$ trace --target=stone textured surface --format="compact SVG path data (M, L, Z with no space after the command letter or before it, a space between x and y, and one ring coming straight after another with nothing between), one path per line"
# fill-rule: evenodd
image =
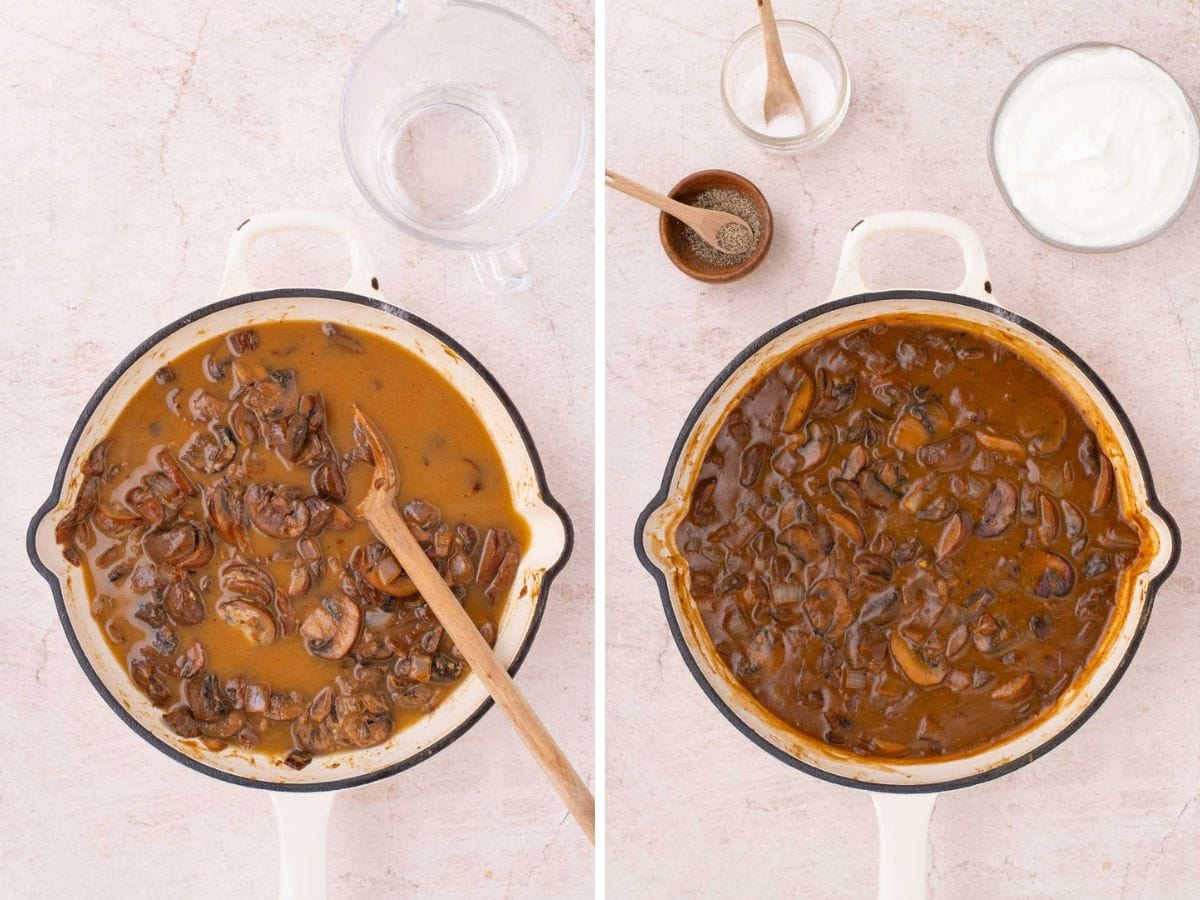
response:
M717 90L726 46L755 20L751 5L704 0L687 4L608 0L606 165L662 191L697 168L729 168L756 181L776 212L776 242L762 268L739 284L708 287L681 276L660 253L654 213L613 191L607 195L607 352L608 356L607 667L608 891L614 896L871 896L875 889L877 843L869 797L810 778L772 759L731 728L695 685L671 640L653 583L632 556L633 519L655 492L677 431L701 390L742 347L777 322L827 298L844 232L866 213L929 208L959 216L980 231L998 301L1058 334L1101 373L1141 434L1161 496L1184 530L1182 565L1161 593L1144 642L1125 678L1095 717L1062 747L1009 777L940 799L931 830L930 883L933 897L1180 897L1193 895L1200 870L1200 716L1194 597L1200 572L1200 481L1195 477L1200 326L1200 202L1162 238L1117 255L1078 256L1051 249L1029 236L1006 210L987 167L986 138L996 102L1022 65L1059 45L1093 38L1125 43L1159 60L1200 99L1200 8L1194 3L948 3L776 0L776 15L807 20L830 35L846 58L855 89L849 116L830 143L807 156L771 157L741 137L725 118ZM869 251L869 284L953 289L959 269L953 250L939 243L895 238Z
M350 218L374 251L386 297L450 330L490 368L523 412L540 449L552 488L573 516L578 542L518 681L582 773L593 772L592 448L593 444L593 193L586 181L561 216L527 247L537 286L532 294L495 302L480 293L467 259L408 239L384 224L358 195L342 163L337 130L337 102L349 62L390 11L388 2L298 4L283 2L63 2L0 4L0 280L0 419L7 477L0 501L0 626L7 646L0 658L0 886L4 896L160 897L269 896L276 890L276 830L266 794L229 787L176 765L144 743L109 713L75 664L57 621L49 591L25 559L22 532L49 489L64 440L94 387L135 344L154 330L216 297L229 233L251 213L301 206L328 209ZM591 851L500 714L493 711L464 738L417 769L339 798L330 825L331 896L591 896ZM261 241L252 266L263 286L340 284L349 269L333 242L293 236ZM590 92L594 64L590 0L504 2L535 20L564 48Z

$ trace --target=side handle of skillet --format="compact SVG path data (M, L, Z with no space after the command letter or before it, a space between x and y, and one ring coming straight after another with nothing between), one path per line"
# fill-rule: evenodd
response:
M280 839L280 870L279 893L280 900L324 900L327 896L327 862L326 849L328 821L337 791L317 791L310 793L291 793L273 792L271 796L278 824Z
M851 228L845 239L832 292L831 299L838 299L870 292L861 275L861 263L864 250L873 239L886 234L913 233L947 237L958 245L963 256L964 270L963 282L952 292L982 301L991 301L991 285L982 243L974 230L961 220L945 214L923 211L899 211L873 215L861 220Z
M879 900L926 900L927 874L926 864L928 844L927 836L930 819L938 793L918 794L872 793L872 799L875 806L880 837L879 870Z
M246 266L251 248L258 239L270 234L289 231L313 231L328 234L341 239L349 253L351 270L350 275L342 290L373 298L381 298L373 257L357 231L342 217L324 211L296 209L262 214L246 220L232 234L220 291L222 299L249 293L254 289Z

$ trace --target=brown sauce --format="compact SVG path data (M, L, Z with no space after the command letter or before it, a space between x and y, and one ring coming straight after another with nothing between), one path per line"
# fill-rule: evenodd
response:
M435 707L461 680L465 664L395 560L352 511L369 486L374 461L351 422L355 403L372 418L389 441L398 466L405 517L426 550L489 641L494 638L529 529L515 507L499 454L480 417L454 388L418 357L373 334L320 322L285 322L215 337L174 360L137 392L87 459L77 504L57 528L67 558L81 564L97 622L113 652L179 735L219 747L231 742L302 768L314 754L378 744Z
M717 651L737 680L782 721L811 737L861 755L918 758L966 752L1017 732L1054 704L1090 661L1117 608L1121 575L1142 553L1142 531L1123 512L1113 468L1080 410L1058 385L1014 351L978 334L917 320L869 326L814 342L767 373L731 409L709 447L675 540L687 563L689 591Z

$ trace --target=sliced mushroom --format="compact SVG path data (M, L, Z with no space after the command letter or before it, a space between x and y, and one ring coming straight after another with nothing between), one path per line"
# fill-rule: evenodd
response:
M300 597L307 593L312 587L312 576L308 568L302 565L296 565L291 571L287 591L287 595L292 598Z
M900 593L894 588L887 588L868 598L859 612L858 621L864 623L887 624L896 618L900 610Z
M279 370L254 383L242 398L242 402L264 422L270 422L291 415L297 411L299 400L299 395L294 374L291 370Z
M190 579L185 578L167 587L163 595L163 605L166 612L176 624L186 626L196 625L204 620L206 612L202 597Z
M249 545L245 530L242 504L236 492L226 485L218 484L204 492L204 502L206 517L209 522L225 542L244 551L248 550Z
M931 665L922 658L918 652L911 648L898 632L893 632L889 641L889 647L893 658L903 673L915 684L925 687L937 685L945 679L947 671L944 664Z
M416 587L408 576L404 575L402 567L388 548L378 541L354 548L349 559L351 568L377 590L394 597L407 597L417 593Z
M183 655L183 662L180 666L179 675L183 678L189 678L197 675L207 667L207 655L201 643L195 641Z
M795 433L804 422L812 408L815 398L815 389L813 381L806 373L800 371L797 383L793 386L791 396L789 400L782 425L782 430L786 433Z
M513 584L518 570L520 558L520 548L513 541L509 546L497 569L495 576L484 590L484 595L489 602L494 604L506 595Z
M314 472L312 480L314 491L322 498L334 503L340 503L346 500L347 492L347 485L340 467L336 461L328 461L319 465Z
M936 550L936 555L939 560L948 558L954 555L962 549L970 539L972 527L972 518L966 510L960 510L948 520L939 538Z
M243 329L226 335L226 344L234 357L240 357L258 348L260 343L257 333L252 329Z
M201 733L200 724L196 717L188 707L182 705L164 714L164 721L177 736L187 739L198 737Z
M916 404L898 416L889 436L889 442L898 449L910 455L917 453L922 446L950 431L952 424L946 410L940 403L929 401Z
M1060 501L1062 509L1065 533L1068 540L1074 541L1084 532L1086 525L1083 513L1071 502L1064 499Z
M1100 453L1094 432L1088 431L1084 435L1078 448L1077 456L1085 475L1089 478L1095 477L1099 473L1100 461Z
M361 610L355 602L344 595L322 598L321 603L305 619L300 627L300 635L305 638L307 648L315 655L327 659L340 659L347 655L357 640L362 618Z
M1068 595L1074 587L1076 578L1074 567L1068 560L1056 553L1049 551L1041 551L1040 555L1044 568L1034 589L1034 594L1040 598L1063 597Z
M899 498L898 494L883 481L876 470L872 468L859 474L858 483L866 502L879 509L888 509L896 504Z
M489 583L494 577L512 540L508 532L501 528L493 528L488 530L484 538L479 562L476 569L477 580L481 583Z
M244 598L264 607L270 606L275 594L275 586L273 578L263 569L247 563L233 561L222 567L220 574L221 586L226 592Z
M431 677L431 682L445 684L457 680L463 673L464 665L462 661L442 653L437 653L432 656Z
M179 491L187 496L192 497L196 496L198 491L195 484L182 467L168 448L164 447L158 451L155 458L161 470L168 476Z
M785 547L806 564L816 561L828 555L834 547L834 541L831 529L822 523L811 526L793 525L778 536L779 543Z
M1027 452L1025 446L1016 441L984 430L975 431L975 436L980 445L988 449L1012 456L1021 461L1025 459Z
M121 539L127 536L142 523L141 517L119 504L99 504L95 509L92 515L92 521L100 532L113 539Z
M188 404L189 411L193 419L206 423L220 422L227 414L229 407L228 402L221 399L203 388L197 388L190 396Z
M997 479L985 502L982 516L975 528L975 533L983 537L997 537L1008 529L1017 510L1018 494L1016 487L1010 482L1004 479Z
M1091 505L1091 512L1095 514L1101 512L1110 502L1113 488L1114 474L1112 464L1104 454L1098 454L1098 466L1095 485Z
M798 464L795 474L807 472L822 464L827 459L833 448L835 441L835 436L832 430L823 422L810 422L804 430L805 440L803 444L798 443L791 445L791 452Z
M1022 701L1031 695L1035 687L1035 682L1033 676L1027 672L1003 683L993 690L990 695L993 700L1014 703Z
M216 474L227 468L236 456L237 443L232 431L226 425L214 424L207 430L194 432L182 449L180 456L182 461L198 472L209 474Z
M58 521L55 528L56 542L62 545L69 544L74 540L77 528L89 518L97 507L101 483L100 476L93 475L85 478L71 510Z
M266 535L279 539L297 538L305 533L309 525L310 513L298 489L281 485L256 483L248 486L244 496L245 511L252 524Z
M976 448L976 440L973 434L958 431L943 439L924 444L917 452L917 459L924 466L942 471L951 471L963 467L970 459Z
M816 373L816 389L817 399L812 410L813 416L829 416L844 411L853 402L857 392L857 378L851 374L840 380L831 376L826 370L822 369Z
M100 476L104 474L107 468L107 462L108 454L112 444L112 440L105 440L95 444L82 464L82 471L85 476Z
M188 570L196 570L204 567L211 561L214 551L214 546L207 530L187 522L182 522L175 525L151 530L143 538L143 547L149 557L157 563L173 565Z
M227 624L239 629L248 640L259 646L270 644L275 640L277 632L274 620L270 613L258 604L242 599L224 599L217 603L217 612Z
M916 512L916 518L922 521L935 522L943 522L957 511L958 505L954 498L948 495L943 494L936 497Z
M260 432L257 419L251 410L239 401L232 405L228 419L236 439L241 446L249 447L257 444L260 439ZM238 370L238 364L243 360L235 360L235 372ZM242 381L243 384L248 382Z
M830 510L826 514L829 524L845 535L852 544L858 547L864 546L866 542L866 536L862 526L856 517L848 513L838 510Z
M814 634L831 640L841 637L854 620L854 610L850 604L846 586L836 578L825 578L814 583L807 593L803 608L809 624Z
M230 699L223 689L216 675L209 673L202 676L187 679L184 685L184 697L191 711L199 722L209 722L219 719L231 710Z
M303 714L308 704L303 695L296 691L292 691L288 693L276 692L271 693L269 698L264 716L268 719L276 721L288 721L295 720Z
M1037 530L1039 540L1044 544L1048 544L1057 536L1059 529L1059 518L1058 507L1050 496L1044 493L1039 496L1039 519Z
M742 451L740 458L739 483L746 488L751 488L757 483L762 471L768 450L767 445L761 442L753 444Z
M132 662L130 668L131 677L137 685L143 688L152 703L156 706L160 705L170 697L171 693L156 672L152 663L144 657Z

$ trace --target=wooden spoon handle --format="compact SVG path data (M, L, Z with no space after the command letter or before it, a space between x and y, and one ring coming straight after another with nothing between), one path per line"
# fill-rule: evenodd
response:
M392 550L425 601L474 672L483 682L496 702L508 716L521 738L539 763L571 813L591 842L595 843L593 796L534 712L508 673L495 657L493 651L418 543L393 502L377 504L369 513L369 520L382 540Z
M770 0L757 0L757 7L764 40L767 67L769 77L780 71L786 74L789 81L791 80L790 72L787 67L775 17Z
M652 190L606 168L605 173L607 186L659 209L695 228L696 209Z

